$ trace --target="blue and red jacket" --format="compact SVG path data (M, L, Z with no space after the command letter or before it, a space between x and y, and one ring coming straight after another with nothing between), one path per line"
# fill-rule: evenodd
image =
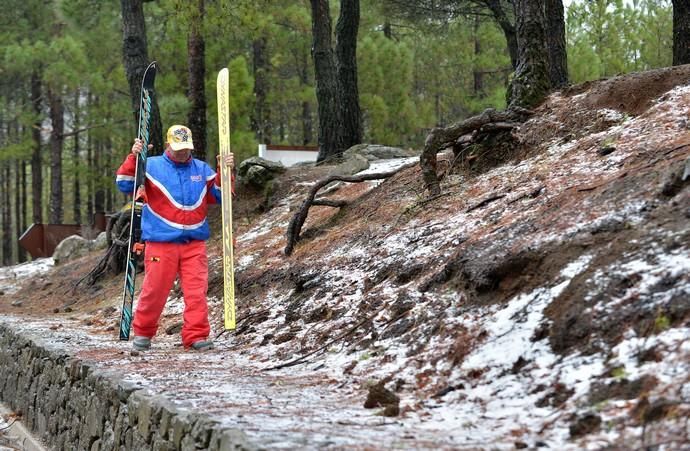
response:
M146 197L141 219L142 241L187 243L193 240L208 240L210 233L207 218L208 204L221 203L220 176L205 162L190 157L186 162L181 163L173 161L167 152L162 156L149 157L146 162L145 189ZM131 195L134 189L136 161L135 155L130 153L117 171L117 184L120 191Z

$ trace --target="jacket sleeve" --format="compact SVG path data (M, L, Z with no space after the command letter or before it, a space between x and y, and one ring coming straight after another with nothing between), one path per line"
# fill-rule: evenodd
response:
M136 161L136 157L133 153L129 153L124 161L118 169L116 173L116 183L120 191L129 194L133 193L135 181Z
M219 166L215 172L209 167L210 174L207 178L207 187L208 197L207 201L210 203L221 203L221 171ZM235 174L234 169L231 176L232 184L231 189L233 197L235 196Z

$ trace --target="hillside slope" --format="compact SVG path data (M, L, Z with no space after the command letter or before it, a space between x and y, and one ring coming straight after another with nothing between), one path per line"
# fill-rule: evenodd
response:
M239 193L236 235L238 330L221 334L221 248L217 237L209 242L211 273L210 293L217 350L206 354L183 353L179 347L180 293L175 291L168 304L154 352L130 356L128 345L114 340L121 282L115 277L88 292L65 289L95 261L93 255L35 278L11 296L23 304L11 307L7 294L0 298L3 318L21 330L49 327L55 341L81 357L125 373L144 388L218 416L221 421L244 428L252 439L264 446L448 448L601 447L678 449L689 445L690 368L690 67L684 66L589 83L552 95L514 135L519 145L509 153L483 155L451 165L453 154L440 155L443 196L426 199L418 166L408 169L385 181L341 186L330 191L329 198L349 200L345 208L313 207L293 256L283 256L286 224L310 187L328 168L297 169L279 179L275 193L259 213L260 194ZM383 386L401 398L371 410L362 408L368 395L383 392Z

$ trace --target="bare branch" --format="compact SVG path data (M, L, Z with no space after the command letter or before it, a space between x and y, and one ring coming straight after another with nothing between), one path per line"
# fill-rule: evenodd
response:
M523 122L532 111L513 108L502 111L497 111L493 109L487 109L481 114L456 123L444 128L435 128L430 132L425 141L424 149L420 157L420 165L425 185L431 196L440 194L439 180L436 173L437 163L437 153L457 141L462 136L481 129L486 132L497 131L514 128L519 122Z
M312 202L312 206L327 206L337 208L341 208L349 204L346 201L342 200L320 199L316 199Z
M309 194L291 220L287 230L287 244L284 253L289 256L292 252L296 243L299 239L299 234L308 214L309 208L313 205L324 205L338 207L345 206L339 204L339 201L331 201L324 199L315 200L316 195L320 189L335 181L341 181L351 183L357 183L367 181L385 179L390 177L402 170L417 165L415 161L392 171L381 173L371 173L351 176L337 175L331 175L317 182L310 190Z

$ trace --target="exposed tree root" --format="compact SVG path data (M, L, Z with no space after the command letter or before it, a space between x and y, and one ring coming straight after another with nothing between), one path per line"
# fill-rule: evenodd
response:
M323 345L312 351L285 363L264 369L264 371L270 371L298 365L306 362L308 358L316 354L325 350L334 343L347 337L353 334L362 326L372 321L385 309L390 306L385 304L372 314L363 320L359 322L354 326L338 336L328 341ZM385 328L388 325L400 319L408 314L410 310L406 310L390 319L381 326Z
M294 249L295 244L299 241L299 234L306 220L310 207L315 205L335 207L339 208L347 205L347 201L324 199L315 199L319 190L324 187L335 181L342 181L350 183L356 183L373 180L385 179L390 177L402 170L418 164L414 163L405 165L392 171L380 173L374 173L350 176L336 175L329 176L317 182L311 189L307 197L302 204L289 223L286 234L287 236L287 244L284 251L285 255L291 255Z
M478 115L456 123L444 128L434 128L426 138L424 148L420 158L420 165L425 186L431 196L437 196L441 193L437 171L437 153L443 149L456 144L457 140L465 135L475 132L479 135L510 130L519 126L533 112L522 108L512 107L502 111L497 111L493 109L488 109ZM475 136L471 141L476 142L480 136Z

